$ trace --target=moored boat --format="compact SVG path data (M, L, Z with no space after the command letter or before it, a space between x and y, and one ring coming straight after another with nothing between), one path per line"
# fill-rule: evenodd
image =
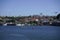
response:
M55 26L60 26L60 22L54 22L50 25Z

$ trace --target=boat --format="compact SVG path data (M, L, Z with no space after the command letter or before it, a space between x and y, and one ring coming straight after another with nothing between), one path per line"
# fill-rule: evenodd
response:
M16 24L16 26L21 26L21 24Z
M60 26L60 22L54 22L50 25L55 26Z
M7 23L6 23L4 24L3 25L3 26L7 26Z
M7 23L7 26L16 26L16 24L14 23Z

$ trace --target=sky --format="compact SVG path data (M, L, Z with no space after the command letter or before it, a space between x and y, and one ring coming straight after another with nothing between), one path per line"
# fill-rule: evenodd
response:
M40 15L41 12L42 14L43 15L47 15L51 16L56 15L59 13L60 13L60 0L0 0L0 16L23 16L36 15Z

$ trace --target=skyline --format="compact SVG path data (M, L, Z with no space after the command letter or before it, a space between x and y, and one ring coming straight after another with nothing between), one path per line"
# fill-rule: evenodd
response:
M56 12L60 13L60 0L0 0L0 16L22 16L35 15L40 15L40 13L43 13L43 15L47 15L52 16L50 15L54 16L52 15L57 15Z

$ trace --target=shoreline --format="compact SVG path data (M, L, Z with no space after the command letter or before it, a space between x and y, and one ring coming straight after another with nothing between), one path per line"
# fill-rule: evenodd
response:
M47 23L49 24L43 24L41 25L42 24L38 25L26 24L15 24L11 23L13 24L8 23L2 24L0 22L0 26L60 26L60 22L58 23L59 22L54 22L51 24Z

